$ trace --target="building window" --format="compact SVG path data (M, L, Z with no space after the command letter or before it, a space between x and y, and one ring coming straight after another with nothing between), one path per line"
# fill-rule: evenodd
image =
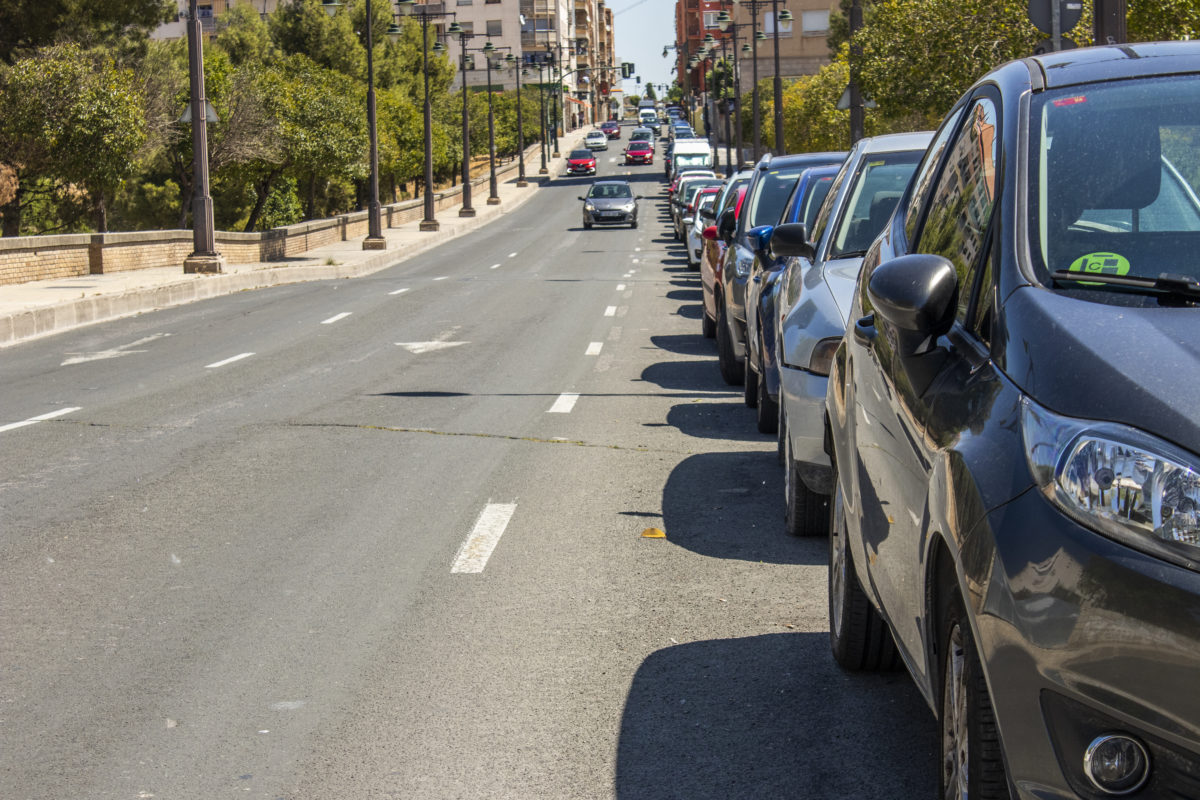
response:
M473 0L457 0L457 6L469 6L473 4Z
M469 36L473 35L473 21L461 21L460 24L463 34Z
M713 29L720 28L716 21L718 12L714 11L705 11L703 14L703 27L706 29Z
M502 20L488 20L486 23L486 32L488 37L498 37L502 35Z
M818 11L802 11L802 32L804 36L822 36L827 35L829 28L829 21L830 13L827 9Z
M771 12L767 12L764 16L764 32L766 36L771 37L775 36L775 15ZM788 38L792 36L793 26L793 22L789 20L784 20L779 25L779 32L778 34L780 38Z

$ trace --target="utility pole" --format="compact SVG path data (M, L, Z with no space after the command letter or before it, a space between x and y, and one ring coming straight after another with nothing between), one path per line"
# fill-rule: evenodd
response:
M199 17L197 0L189 0L188 35L191 123L193 138L194 191L192 204L193 224L193 251L184 261L184 273L219 273L223 271L223 259L215 248L214 214L209 185L209 171L206 128L208 103L205 96L202 45L202 29Z
M1094 40L1096 45L1113 44L1121 44L1127 42L1127 28L1126 24L1127 8L1127 0L1094 0Z
M857 81L857 76L861 63L862 51L858 36L863 24L861 0L852 0L849 19L850 47L850 80L849 84L850 124L850 139L852 145L865 136L864 125L864 109L860 90Z

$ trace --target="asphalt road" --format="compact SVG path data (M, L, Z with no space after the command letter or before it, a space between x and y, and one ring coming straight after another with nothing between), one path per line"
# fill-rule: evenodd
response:
M700 337L700 286L665 224L660 165L622 168L616 146L601 158L601 176L630 172L644 199L641 227L582 229L578 196L590 180L562 179L498 223L375 276L244 293L93 327L6 349L0 367L0 792L3 798L786 798L920 798L936 793L936 730L930 713L906 674L848 675L829 656L825 602L826 542L791 540L783 530L782 476L773 441L756 433L752 416L718 376L713 345Z

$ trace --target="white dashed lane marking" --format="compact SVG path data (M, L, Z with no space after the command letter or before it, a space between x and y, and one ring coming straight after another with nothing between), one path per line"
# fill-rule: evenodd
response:
M616 291L623 291L627 288L625 284L618 284L616 288Z
M617 310L617 306L609 306L605 308L604 317L611 317L615 316Z
M253 352L247 352L206 366L207 369L212 369L219 368L255 355Z
M350 316L352 312L343 312L325 320L323 320L321 324L326 325L332 324L337 322Z
M586 351L585 355L590 356L599 355L603 346L603 342L591 342Z
M570 413L580 396L579 394L565 393L559 396L550 408L547 413Z
M37 416L18 422L0 426L0 432L5 432L11 430L36 424L36 423L56 418L81 410L81 407L69 407Z
M451 569L451 573L481 573L504 532L517 507L515 503L489 503L484 508L470 533L461 546L455 558Z

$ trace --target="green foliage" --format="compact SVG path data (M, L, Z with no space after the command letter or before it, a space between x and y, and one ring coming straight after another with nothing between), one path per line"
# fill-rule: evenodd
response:
M268 230L275 227L280 227L297 223L303 219L303 211L298 192L296 181L292 178L288 177L281 180L274 185L266 199L259 226L259 230Z
M142 41L153 28L176 15L176 4L166 0L8 0L0 1L0 62L12 64L21 57L31 55L40 48L61 42L71 41L84 44L113 46L123 41Z
M1128 0L1127 30L1129 41L1144 41L1175 40L1200 36L1200 4L1193 0Z
M217 18L217 34L211 43L227 54L232 65L236 67L263 65L272 60L277 51L271 38L268 26L251 5L238 4L230 8Z
M322 67L356 78L366 78L365 52L353 28L351 13L340 11L331 17L322 9L320 0L287 0L271 15L268 25L272 40L285 55L304 55Z

